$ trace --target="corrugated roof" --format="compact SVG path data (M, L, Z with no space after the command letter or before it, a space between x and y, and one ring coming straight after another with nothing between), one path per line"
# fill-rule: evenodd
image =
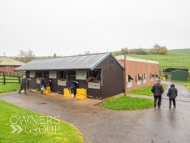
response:
M34 60L22 66L15 69L16 70L58 70L75 69L89 69L93 70L94 69L104 60L109 56L113 56L114 58L123 69L123 67L120 63L113 55L112 53L100 53L96 54L82 55L63 57L46 59L42 59Z
M145 59L137 58L126 56L126 60L129 61L143 62L147 63L158 64L160 63L157 61L147 60ZM121 59L124 60L124 55L120 55L115 57L119 60Z
M0 57L0 66L20 66L26 64L19 61L11 59L5 56L1 56L3 57Z

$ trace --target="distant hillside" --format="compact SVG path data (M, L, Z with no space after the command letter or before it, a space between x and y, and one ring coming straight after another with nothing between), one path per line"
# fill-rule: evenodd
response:
M167 55L138 55L132 54L127 56L129 56L139 58L146 59L150 60L159 61L159 69L174 68L188 69L190 72L190 55L186 54L180 54L182 53L177 54L173 54L169 52Z
M190 48L186 49L179 49L169 50L168 54L182 55L190 55Z

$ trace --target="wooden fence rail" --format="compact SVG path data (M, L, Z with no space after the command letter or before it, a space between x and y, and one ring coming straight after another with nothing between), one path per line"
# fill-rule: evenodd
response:
M5 83L20 83L20 81L21 77L25 75L25 73L13 73L5 72L1 72L0 75L0 83L7 84ZM13 79L14 78L10 79L12 78L6 78L9 77L16 77ZM15 82L12 81L16 80L15 81ZM1 78L2 77L4 78ZM16 81L17 79L17 82Z

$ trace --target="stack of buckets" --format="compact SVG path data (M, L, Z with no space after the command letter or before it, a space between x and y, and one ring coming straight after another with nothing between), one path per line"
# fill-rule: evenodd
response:
M87 98L87 89L79 88L77 88L77 91L76 98L83 99Z
M76 98L80 99L84 99L87 98L87 90L86 89L78 88L77 88L76 92L77 90ZM70 92L72 91L67 89L69 88L64 88L64 96L67 97L71 97L72 93Z
M64 88L64 96L69 97L71 97L71 90L68 90L68 88Z
M51 93L51 91L50 86L47 86L46 89L44 87L43 92L44 93L46 94Z

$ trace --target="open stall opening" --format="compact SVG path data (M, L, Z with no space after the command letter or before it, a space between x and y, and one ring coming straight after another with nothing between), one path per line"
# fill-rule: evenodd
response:
M141 85L141 82L142 78L141 74L137 74L137 85Z
M126 76L127 88L129 88L133 86L133 80L134 80L131 74L130 74Z
M152 82L154 78L154 74L152 72L150 75L151 80Z
M143 83L146 83L147 81L147 74L145 72L143 75Z

